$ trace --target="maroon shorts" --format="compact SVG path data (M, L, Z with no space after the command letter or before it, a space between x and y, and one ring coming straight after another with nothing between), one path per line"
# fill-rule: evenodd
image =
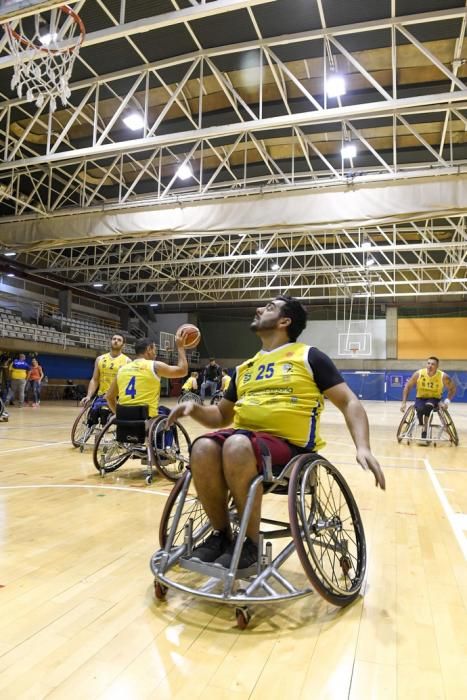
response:
M272 466L274 472L280 471L291 459L297 455L308 451L282 439L264 432L257 432L240 429L224 429L203 435L197 438L193 443L192 448L198 438L209 438L221 445L231 436L237 434L244 435L249 438L256 458L258 471L262 472L265 464L265 460L270 458Z

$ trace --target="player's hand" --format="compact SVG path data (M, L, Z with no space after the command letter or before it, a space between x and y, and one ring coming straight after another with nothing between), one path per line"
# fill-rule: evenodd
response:
M175 337L175 343L178 349L186 347L185 346L185 345L188 333L186 329L182 329L182 330L179 329L176 334Z
M82 398L79 405L84 407L88 405L91 401L91 399L86 396Z
M403 402L400 407L400 410L403 414L406 410L406 404L407 403Z
M166 423L166 427L169 428L180 418L191 414L195 406L195 403L191 401L187 401L178 405L172 410L167 418Z
M375 478L375 485L383 490L386 488L384 475L380 464L369 449L359 449L356 456L357 462L361 465L364 470L371 471Z

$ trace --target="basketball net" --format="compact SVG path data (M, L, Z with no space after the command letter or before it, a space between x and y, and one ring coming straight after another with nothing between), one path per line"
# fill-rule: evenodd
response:
M60 98L62 105L66 105L71 94L69 83L74 64L85 35L84 25L80 17L67 4L38 15L16 19L4 25L11 53L15 60L13 76L11 82L12 90L16 89L19 98L25 97L27 101L35 103L40 109L48 98L50 98L50 109L53 113L57 107L57 99Z

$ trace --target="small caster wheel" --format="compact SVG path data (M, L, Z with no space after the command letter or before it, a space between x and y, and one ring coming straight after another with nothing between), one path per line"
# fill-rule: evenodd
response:
M79 448L81 454L82 453L84 452L84 446L82 443Z
M156 599L161 601L165 600L167 591L167 587L161 584L157 581L155 581L154 584L155 595Z
M146 475L145 481L147 485L150 485L152 482L152 476L148 475L147 477Z
M100 470L100 474L101 478L104 478L106 473L105 468L101 468Z
M343 572L346 577L352 569L351 561L350 558L346 556L342 556L340 560L340 564Z
M243 607L239 608L236 608L235 611L237 626L240 630L245 630L248 625L251 619L251 615L247 607Z

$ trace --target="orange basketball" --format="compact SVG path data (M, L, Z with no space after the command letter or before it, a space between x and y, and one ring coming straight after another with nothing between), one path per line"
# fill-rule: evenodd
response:
M177 332L182 330L186 331L185 349L191 349L196 347L199 343L201 339L201 335L200 331L196 326L192 324L186 323L179 327Z

